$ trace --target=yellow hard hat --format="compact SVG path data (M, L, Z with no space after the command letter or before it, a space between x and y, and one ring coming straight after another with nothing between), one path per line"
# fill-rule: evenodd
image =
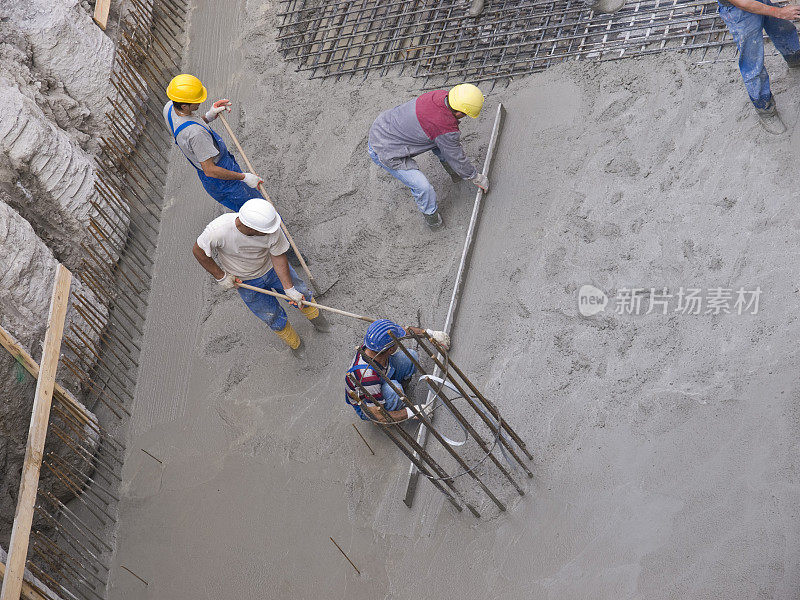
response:
M166 90L166 93L169 99L175 102L193 104L198 104L204 102L207 97L207 90L198 78L189 74L181 74L174 77L170 82Z
M451 108L464 113L472 118L477 118L481 111L482 106L484 102L484 96L478 87L472 84L465 83L454 86L448 93L448 102Z

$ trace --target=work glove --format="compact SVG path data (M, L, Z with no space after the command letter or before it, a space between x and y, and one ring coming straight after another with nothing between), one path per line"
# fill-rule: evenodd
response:
M260 183L263 183L263 180L258 176L252 173L246 172L248 173L244 173L244 177L242 181L247 185L252 188L257 188Z
M226 272L221 279L216 279L217 283L225 290L233 289L236 285L237 281L236 277Z
M205 120L208 122L212 121L217 118L220 113L227 110L229 113L231 110L231 102L227 99L223 99L217 101L213 103L212 108L207 111L205 115Z
M471 178L471 181L477 186L485 192L488 192L489 188L489 181L487 176L481 173L477 173L474 177Z
M284 290L285 295L289 296L291 299L293 304L295 304L299 307L301 307L304 300L303 294L298 291L295 287L292 287Z
M446 349L450 349L450 342L451 344L450 336L446 332L442 331L437 331L429 329L424 330L428 336L435 341L441 345Z

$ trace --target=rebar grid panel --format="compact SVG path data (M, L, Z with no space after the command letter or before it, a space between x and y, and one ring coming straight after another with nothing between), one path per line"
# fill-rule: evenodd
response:
M188 3L184 0L131 0L120 24L111 77L113 93L96 163L94 200L86 240L82 245L83 263L75 274L84 290L73 294L70 302L77 316L65 332L59 369L74 376L85 394L89 410L108 416L108 429L92 415L80 413L70 404L54 398L42 470L56 481L53 490L39 490L26 565L26 581L47 598L66 600L103 600L113 547L104 540L114 526L125 446L114 436L129 416L139 358L140 344L160 220L168 154L173 141L163 126L162 107L166 103L165 86L180 70Z
M433 84L441 85L451 80L481 82L509 81L514 76L539 71L566 59L609 60L673 50L706 50L734 43L718 15L716 0L644 0L630 3L613 15L595 14L583 0L497 0L489 3L479 18L467 17L468 0L420 0L414 1L342 0L331 2L320 0L282 0L284 5L279 15L279 44L284 57L298 63L297 71L310 71L310 78L351 76L376 71L383 75L396 66L398 73L426 79L423 87Z
M411 419L393 417L361 383L359 378L352 373L347 376L354 389L349 395L353 403L360 406L365 416L376 424L459 511L465 506L478 518L481 514L465 497L465 491L456 486L457 481L473 481L501 512L507 508L491 485L509 483L520 496L525 492L515 477L520 473L533 476L520 454L532 458L523 441L501 414L497 406L486 398L450 357L448 351L434 340L410 333L401 339L390 333L399 353L414 363L416 376L433 392L433 399L422 405L416 404L396 382L392 381L383 365L362 352L361 356L369 367L398 395L420 424L439 445L433 448L424 448L403 427L403 423ZM450 421L464 436L464 440L452 440L440 424L434 425L434 412L447 414ZM409 350L412 343L417 344L418 354ZM433 376L428 371L437 368L441 376Z

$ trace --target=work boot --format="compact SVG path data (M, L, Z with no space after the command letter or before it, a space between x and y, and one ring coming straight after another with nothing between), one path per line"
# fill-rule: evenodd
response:
M438 210L431 214L423 214L426 223L430 229L435 231L441 229L443 226L443 220Z
M292 348L291 351L295 358L301 359L305 357L305 345L301 338L299 345L295 348Z
M316 317L309 320L315 330L322 333L326 333L330 332L331 328L329 323L325 317L321 313Z
M789 68L792 69L800 68L800 51L797 52L790 55L785 55L783 56Z
M756 109L759 118L759 122L763 129L769 133L775 135L779 135L785 132L786 128L777 111L774 98L771 98L768 106L764 109Z
M479 16L482 12L484 8L484 0L473 0L468 11L468 16L473 17Z
M450 175L451 180L455 183L459 183L462 179L449 164L445 161L440 161L442 166L446 172Z
M591 8L595 13L606 14L612 14L620 10L625 4L625 0L597 0L591 3Z

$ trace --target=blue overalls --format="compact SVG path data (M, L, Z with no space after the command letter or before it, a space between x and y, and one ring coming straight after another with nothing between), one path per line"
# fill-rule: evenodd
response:
M250 199L263 197L257 188L251 188L240 180L225 180L207 176L202 170L189 161L196 170L204 188L215 200L230 210L238 212L243 204ZM167 114L170 127L177 146L177 136L185 128L191 125L196 125L201 127L209 133L219 151L219 158L215 164L222 168L239 173L243 172L233 156L228 150L222 138L211 129L195 121L188 121L180 125L176 130L173 123L172 114L173 109L171 106Z

